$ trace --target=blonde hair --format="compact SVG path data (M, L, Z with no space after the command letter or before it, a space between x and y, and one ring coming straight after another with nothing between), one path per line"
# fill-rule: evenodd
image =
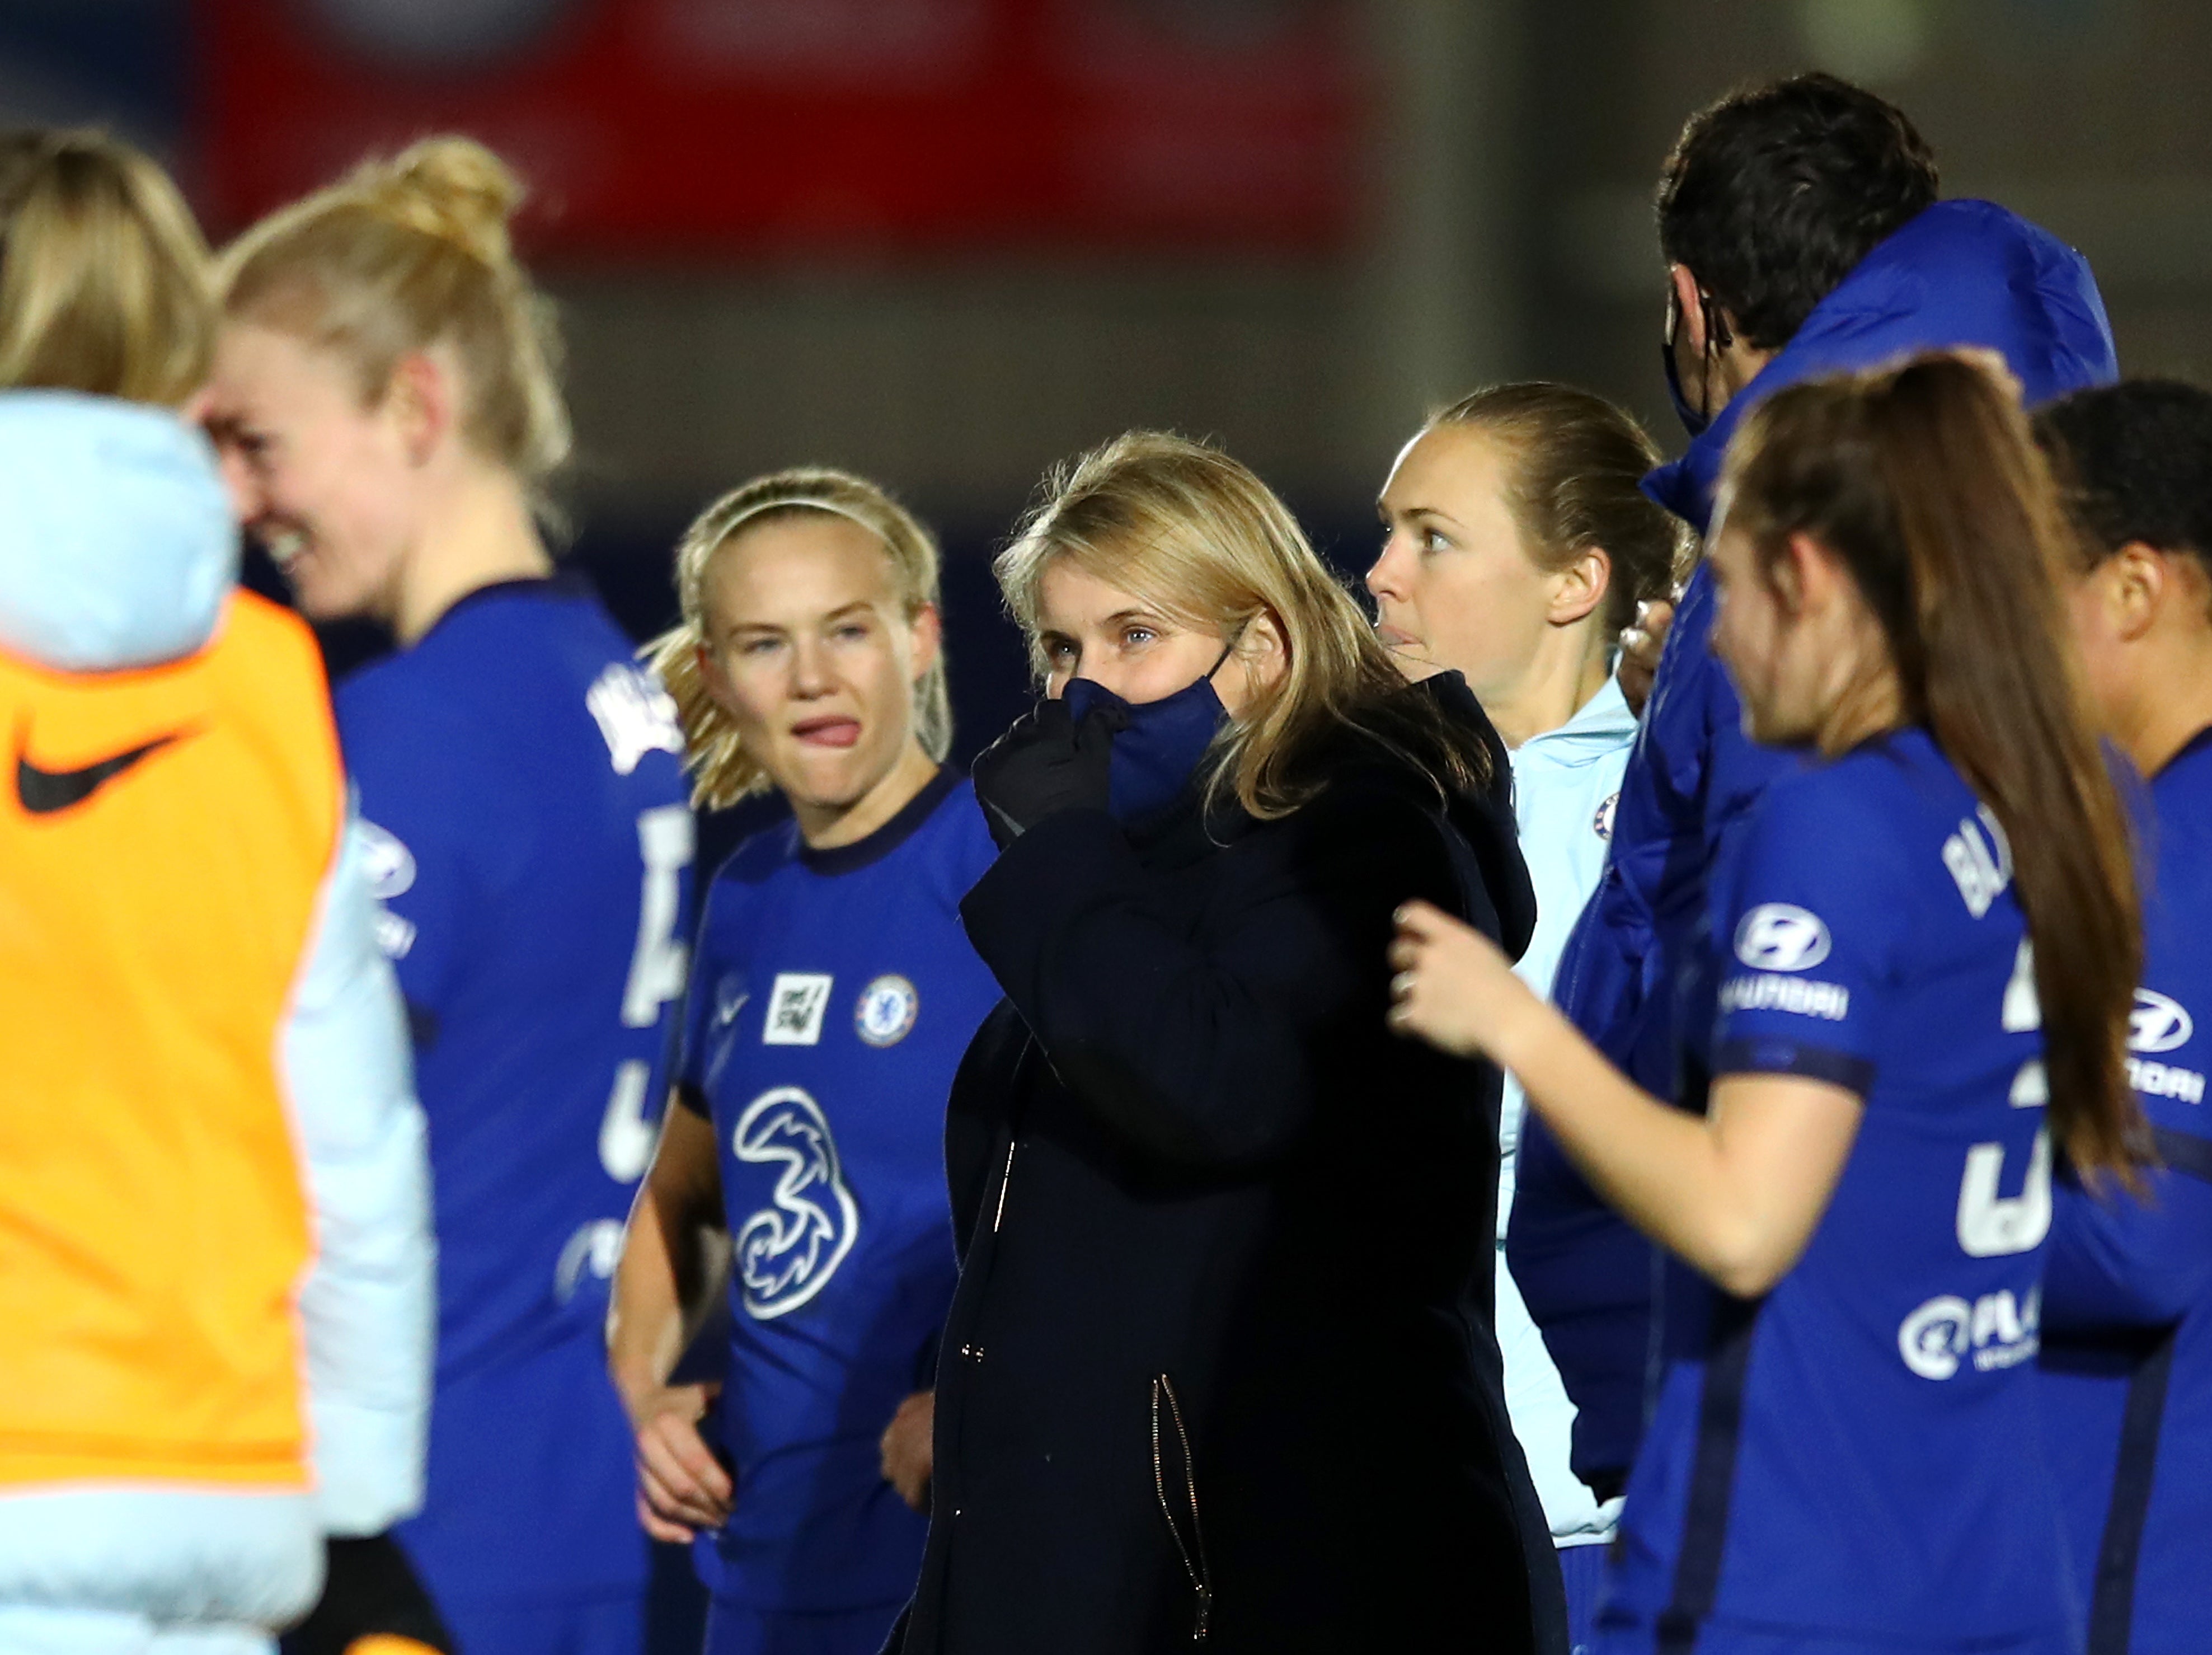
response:
M9 387L66 389L172 407L183 402L208 376L216 332L208 249L192 216L167 175L141 151L108 134L90 130L16 131L0 137L0 384Z
M421 140L392 160L365 161L338 181L266 216L222 253L216 274L227 316L271 326L344 356L356 369L365 401L381 398L398 362L410 354L448 345L460 366L462 435L479 453L510 469L534 490L568 459L573 435L558 384L559 341L550 307L514 255L507 224L525 196L520 180L499 156L471 139L447 136Z
M1041 587L1046 570L1062 558L1092 576L1140 597L1179 621L1239 642L1253 621L1269 616L1282 630L1286 668L1277 684L1261 690L1215 741L1209 795L1228 786L1247 812L1264 819L1289 814L1327 783L1314 761L1326 739L1350 727L1424 770L1441 788L1486 782L1490 760L1477 735L1451 727L1426 697L1413 696L1357 601L1318 557L1288 509L1256 475L1218 450L1173 435L1138 430L1111 441L1048 477L1044 499L994 566L1008 607L1027 636L1038 678L1048 672L1041 642Z
M753 479L717 500L689 527L677 550L674 575L683 618L677 626L648 643L642 651L677 703L686 739L686 765L695 776L694 803L704 808L724 808L773 785L757 758L746 751L732 719L709 693L699 658L711 645L705 599L706 577L714 558L751 528L814 513L841 518L866 530L880 542L891 568L895 590L908 620L939 604L939 551L935 539L920 522L879 486L840 470L793 468ZM942 764L951 745L952 726L942 649L915 684L913 706L915 737L930 758Z

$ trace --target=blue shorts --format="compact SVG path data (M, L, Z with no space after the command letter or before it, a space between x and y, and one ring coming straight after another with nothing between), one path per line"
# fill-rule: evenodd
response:
M544 1603L497 1605L456 1603L441 1600L439 1609L465 1655L642 1655L645 1633L645 1604L642 1591L628 1591Z
M704 1655L879 1655L889 1632L905 1606L902 1603L857 1610L823 1612L762 1611L716 1600L710 1603Z

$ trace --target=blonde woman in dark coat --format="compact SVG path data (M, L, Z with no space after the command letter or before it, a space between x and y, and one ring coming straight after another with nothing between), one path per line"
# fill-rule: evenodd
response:
M1534 917L1496 737L1455 677L1409 691L1358 611L1261 483L1222 453L1173 438L1138 434L1079 462L998 566L1049 697L977 764L975 787L1005 849L962 906L970 939L1008 996L971 1047L952 1094L947 1147L963 1269L939 1363L933 1532L902 1645L908 1655L1125 1655L1133 1651L1558 1650L1561 1613L1557 1565L1503 1405L1490 1307L1498 1074L1414 1049L1386 1031L1390 916L1419 895L1519 950Z

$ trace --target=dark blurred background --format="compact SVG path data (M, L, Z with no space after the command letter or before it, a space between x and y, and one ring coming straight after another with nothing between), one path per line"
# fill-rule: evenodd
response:
M1648 201L1657 165L1686 113L1743 80L1822 65L1899 99L1936 145L1948 193L1994 195L2073 240L2096 265L2129 371L2212 374L2212 8L2197 0L0 0L0 108L11 119L108 122L173 166L217 240L358 156L444 127L472 132L509 155L534 186L522 243L564 312L580 457L566 484L577 556L641 634L668 619L667 550L685 520L718 492L757 472L801 460L846 465L890 484L943 532L963 752L1002 727L1024 695L1019 648L1000 620L985 563L1052 461L1139 423L1217 438L1288 496L1340 566L1362 567L1373 541L1370 502L1395 449L1431 405L1490 379L1541 374L1606 390L1675 444L1656 367L1661 284Z

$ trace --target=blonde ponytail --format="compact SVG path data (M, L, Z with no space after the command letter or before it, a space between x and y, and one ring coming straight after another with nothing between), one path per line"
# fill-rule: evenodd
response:
M558 383L560 346L550 307L514 255L508 224L526 196L521 181L500 157L471 138L447 136L422 139L392 159L366 161L337 182L269 216L223 252L217 271L223 311L230 319L276 328L344 356L355 368L364 399L380 398L402 357L443 344L459 362L464 392L462 431L477 451L538 487L568 458L573 435Z
M351 175L363 204L394 222L455 244L492 271L497 271L514 261L508 223L526 197L520 179L498 155L473 140L443 136L422 140L386 164L368 163Z

